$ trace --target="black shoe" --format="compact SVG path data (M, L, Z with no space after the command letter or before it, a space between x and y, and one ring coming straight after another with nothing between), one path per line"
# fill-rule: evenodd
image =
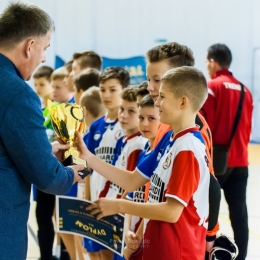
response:
M58 260L60 259L55 256L52 256L52 260ZM41 258L37 259L40 260L41 260Z

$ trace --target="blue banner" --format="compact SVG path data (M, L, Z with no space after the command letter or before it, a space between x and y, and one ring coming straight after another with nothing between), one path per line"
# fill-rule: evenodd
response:
M55 58L55 69L57 69L63 66L64 66L65 62L60 56L56 55Z
M138 85L142 82L146 80L146 67L145 58L142 56L137 56L135 57L123 59L114 59L110 58L102 57L103 61L103 69L107 68L108 67L119 66L124 68L129 71L130 75L130 84L133 85Z
M90 211L86 210L86 207L92 204L92 203L86 200L76 198L72 197L62 196L56 196L56 214L57 228L58 232L79 235L83 236L95 241L100 244L106 247L117 254L123 256L124 242L124 216L120 214L105 217L97 221L96 216L90 215Z

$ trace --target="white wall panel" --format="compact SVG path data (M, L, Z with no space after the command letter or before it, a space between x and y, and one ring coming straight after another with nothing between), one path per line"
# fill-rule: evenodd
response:
M205 66L205 57L207 48L212 44L219 42L227 44L233 52L233 62L231 68L235 76L252 90L260 84L252 81L253 76L259 72L252 69L253 48L260 46L260 0L254 0L138 0L31 0L30 2L39 6L49 13L55 22L56 30L51 45L47 53L47 64L53 66L55 54L61 56L65 61L69 60L74 52L92 49L104 56L112 58L125 58L133 56L144 55L148 49L158 44L158 40L176 41L188 46L193 50L196 61L196 67L206 73ZM0 0L0 12L6 6L9 0ZM255 121L260 119L260 115L255 113ZM260 97L254 96L256 102L260 102Z

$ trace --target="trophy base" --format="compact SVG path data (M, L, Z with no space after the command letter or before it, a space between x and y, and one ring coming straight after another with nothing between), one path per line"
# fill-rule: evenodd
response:
M74 156L71 155L66 158L66 159L62 161L62 164L65 166L76 165L80 164L84 165L84 169L79 172L79 176L83 179L88 175L90 174L90 170L88 170L87 165L85 160L84 162L84 160Z

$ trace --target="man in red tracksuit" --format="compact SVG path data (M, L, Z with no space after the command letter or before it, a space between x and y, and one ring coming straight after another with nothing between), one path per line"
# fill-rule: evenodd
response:
M236 131L233 137L228 155L228 170L224 176L219 176L218 179L228 204L231 223L234 234L234 238L239 250L239 254L237 260L244 260L247 254L248 236L248 218L246 200L246 191L248 175L248 152L247 147L250 139L253 103L251 94L248 88L246 87L240 120ZM213 144L224 145L228 145L240 97L241 89L240 83L232 74L229 70L230 65L232 60L232 56L231 52L227 46L223 44L216 44L209 47L206 59L207 69L211 79L208 83L209 93L208 98L200 112L205 118L212 132ZM214 153L213 158L214 161Z

